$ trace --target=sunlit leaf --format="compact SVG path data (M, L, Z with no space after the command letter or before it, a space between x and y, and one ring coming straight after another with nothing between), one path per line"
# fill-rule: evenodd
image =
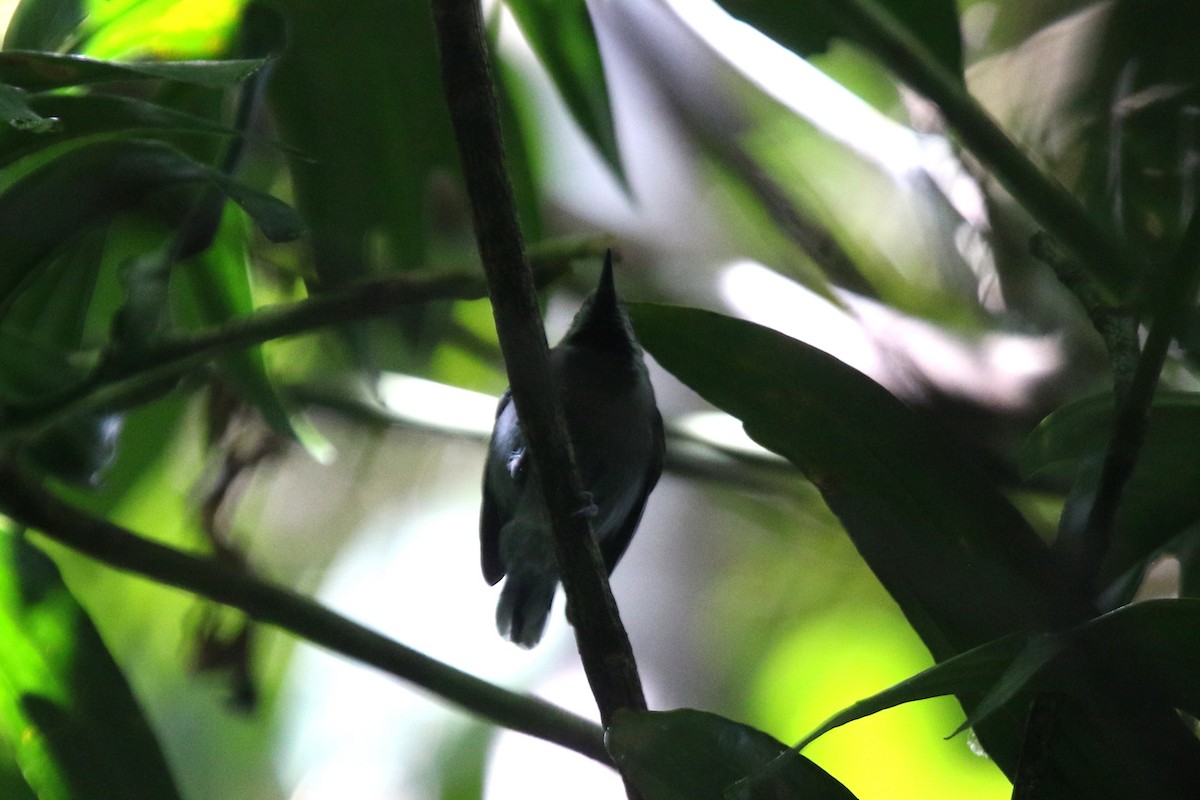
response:
M529 43L548 73L571 114L618 178L624 180L603 65L587 4L582 0L507 0L508 5Z
M91 623L64 586L53 563L20 535L6 530L0 534L0 722L0 733L14 752L25 779L39 800L86 800L117 797L144 800L170 800L179 796L160 748L126 682Z
M212 88L226 88L240 83L262 68L268 62L264 59L208 61L144 62L125 62L107 61L74 55L61 55L43 52L10 50L0 52L0 81L31 91L37 91L104 82L140 80L168 80Z
M760 730L705 712L685 709L665 712L619 711L606 735L606 745L621 772L647 800L710 800L769 798L796 798L800 800L853 800L854 794L818 766ZM752 775L755 779L731 789L732 784Z

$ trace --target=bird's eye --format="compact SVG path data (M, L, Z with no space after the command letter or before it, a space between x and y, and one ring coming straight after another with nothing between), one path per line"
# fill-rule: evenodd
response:
M525 453L525 448L516 448L510 454L507 463L507 467L511 477L516 478L523 465L523 461Z

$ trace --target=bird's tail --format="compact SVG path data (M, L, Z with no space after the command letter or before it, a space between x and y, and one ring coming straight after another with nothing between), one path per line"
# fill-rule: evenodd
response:
M497 628L503 637L526 649L532 648L540 641L545 629L558 581L554 575L536 572L526 573L510 573L502 590L496 613Z

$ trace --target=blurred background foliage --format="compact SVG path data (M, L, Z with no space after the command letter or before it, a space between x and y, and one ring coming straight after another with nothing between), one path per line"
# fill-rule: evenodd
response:
M4 443L74 505L162 541L198 550L294 587L443 661L591 713L562 614L536 652L516 651L493 632L494 595L477 574L478 481L493 401L506 384L487 301L438 301L225 355L184 375L138 374L137 363L167 336L220 326L257 310L398 272L478 272L475 243L440 82L430 6L424 1L25 0L14 5L0 57L0 386ZM525 236L549 262L575 266L545 293L550 340L560 335L610 243L621 253L618 282L626 299L703 307L758 323L825 350L898 396L936 441L911 471L926 493L976 487L1021 510L1030 551L1091 497L1112 411L1108 355L1082 308L1028 245L1039 224L954 137L935 104L899 81L824 1L486 2L508 156ZM418 692L188 595L109 570L8 522L0 574L0 792L5 797L363 798L616 797L616 775L546 744L494 731ZM909 522L851 541L814 486L657 365L653 374L670 432L668 470L614 583L654 708L704 707L793 742L846 706L987 639L961 635L940 650L910 606L880 585L877 555ZM1189 40L1200 12L1184 1L875 0L937 66L971 93L1038 164L1079 198L1097 226L1126 237L1145 265L1167 260L1196 208L1198 53ZM1159 403L1097 604L1105 612L1133 597L1193 590L1196 584L1195 312L1165 372L1174 392ZM946 739L965 719L959 703L947 697L892 709L823 736L805 752L861 798L999 798L1012 788L970 732ZM787 344L642 306L635 317L648 349L710 401L735 387L747 396L745 422L771 411L772 375L795 354ZM978 588L932 599L987 617L996 602L984 560ZM905 427L909 418L852 381L844 399ZM786 422L758 422L785 456L801 435ZM829 444L851 469L870 431ZM962 524L972 512L966 495L946 499L946 524ZM940 462L943 447L974 470L962 478ZM836 385L843 374L818 359L807 369ZM88 762L74 757L103 743L113 751ZM106 384L105 369L134 376Z

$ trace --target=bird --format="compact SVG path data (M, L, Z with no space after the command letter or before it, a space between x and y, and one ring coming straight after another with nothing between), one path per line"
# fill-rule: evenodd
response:
M640 522L647 500L663 472L664 440L663 424L641 348L615 290L611 250L607 251L597 288L585 299L562 340L549 351L550 372L563 410L583 488L591 500L579 513L589 514L606 571L610 574L626 550ZM496 610L497 629L503 637L524 648L533 648L542 638L559 580L549 519L539 482L534 478L510 388L499 399L484 471L480 524L482 574L490 586L506 578Z

